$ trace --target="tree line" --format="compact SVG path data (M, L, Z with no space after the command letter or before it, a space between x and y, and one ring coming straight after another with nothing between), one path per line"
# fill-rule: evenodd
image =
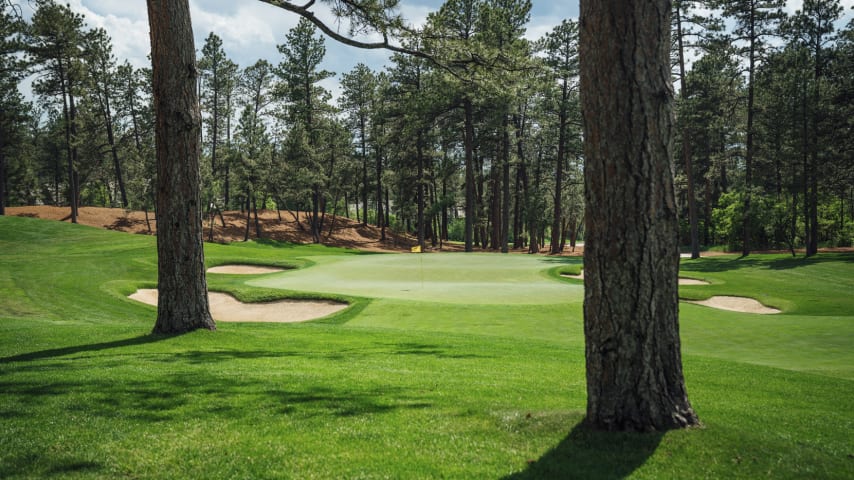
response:
M316 26L305 19L282 37L278 64L263 60L242 67L229 58L220 38L211 31L198 54L202 199L208 239L215 240L213 226L227 209L246 212L246 238L263 237L258 210L290 210L317 243L323 240L340 214L382 228L413 233L423 247L455 239L467 248L562 251L584 235L584 189L577 22L568 18L536 42L524 38L532 3L524 0L447 0L403 46L426 56L395 54L381 72L361 64L340 76L341 94L336 102L320 82L335 75L322 69L325 43ZM675 1L672 5L672 77L676 85L674 162L680 243L699 253L700 246L722 245L748 254L752 249L805 247L812 255L820 244L849 246L854 236L854 166L852 159L854 35L851 22L837 31L843 12L838 0L807 0L795 15L784 15L780 0L754 1ZM116 58L107 32L87 27L84 17L51 0L37 0L32 18L25 22L12 3L4 4L2 17L0 147L0 213L5 205L66 205L74 222L79 204L147 210L155 210L154 112L150 68L137 68ZM16 87L27 76L34 76L32 101L24 98Z

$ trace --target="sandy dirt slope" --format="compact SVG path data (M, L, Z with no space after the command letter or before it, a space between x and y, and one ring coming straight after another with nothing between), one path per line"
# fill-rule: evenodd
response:
M410 247L416 243L413 239L386 231L386 241L380 241L381 231L374 226L364 226L354 220L328 215L324 226L322 243L326 245L352 248L370 251L408 251ZM139 234L156 234L156 220L150 211L147 222L145 212L124 210L119 208L80 207L77 223L94 227ZM258 212L263 238L298 243L312 243L308 221L302 212L296 212L299 216L299 224L293 214L281 210L281 221L276 211ZM213 242L238 242L244 239L246 224L246 215L236 211L224 212L221 220L218 216L214 222ZM21 216L70 222L70 211L68 207L37 206L35 207L7 207L7 216ZM210 238L210 218L204 220L205 241ZM256 239L254 221L250 226L250 239ZM224 219L225 227L221 226Z
M322 245L343 247L376 252L407 252L418 243L412 236L396 234L386 229L386 241L381 241L381 230L373 225L365 226L351 219L327 215L323 231ZM78 214L78 223L94 227L139 234L156 234L156 222L153 213L149 212L147 221L145 212L124 210L120 208L80 207ZM308 220L304 212L275 211L267 210L258 213L263 238L296 243L308 244L312 242ZM216 217L213 228L213 241L223 243L244 241L246 226L246 214L236 211L223 212L222 218ZM69 207L35 206L31 207L7 207L7 216L21 216L70 222L70 211ZM428 239L428 250L455 252L464 251L461 244L445 244L433 249ZM562 256L582 256L584 247L579 246L573 251L568 246ZM204 239L209 242L211 225L210 218L204 218ZM254 220L250 224L249 239L256 239ZM511 253L527 253L527 249L511 250ZM476 249L475 251L497 251ZM544 254L549 251L545 249L540 252ZM297 223L295 215L300 216Z

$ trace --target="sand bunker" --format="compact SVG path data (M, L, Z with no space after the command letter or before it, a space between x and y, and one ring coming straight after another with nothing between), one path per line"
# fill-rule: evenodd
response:
M708 285L711 283L701 280L680 277L678 281L678 285ZM579 275L561 274L562 277L571 278L579 280L584 280L583 270Z
M288 323L301 322L315 319L330 315L346 308L348 305L342 303L327 301L282 300L262 303L244 303L227 294L216 292L209 292L209 298L211 313L214 320L228 322L265 322ZM157 289L142 289L129 296L129 298L151 305L157 305Z
M756 300L750 298L730 296L714 296L706 300L700 301L686 301L689 303L725 310L745 313L764 314L776 314L781 313L781 310L765 306Z
M581 273L577 275L569 274L561 274L562 277L575 279L578 280L582 280L584 279L583 270L582 273Z
M222 265L220 266L212 267L207 270L208 273L229 274L264 274L284 271L284 268L252 265Z

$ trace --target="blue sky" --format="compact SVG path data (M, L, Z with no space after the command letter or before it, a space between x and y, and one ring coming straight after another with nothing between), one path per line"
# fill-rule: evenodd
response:
M298 17L290 12L253 0L190 0L196 47L199 51L211 30L221 37L227 55L243 68L262 58L276 65L281 57L275 46L283 42L285 33L297 23ZM121 61L128 60L137 67L146 65L149 46L147 12L144 0L59 0L69 4L74 11L84 14L90 27L102 27L112 36L115 56ZM368 51L342 45L327 38L327 56L322 67L339 75L350 71L359 61L379 71L388 61L389 54L384 51ZM528 26L528 38L539 38L565 18L578 18L578 0L533 0L531 20ZM416 25L424 21L428 13L438 9L443 0L402 0L400 10L405 19ZM338 79L328 79L324 86L337 94ZM33 8L24 0L18 0L28 17Z
M190 0L196 47L199 51L211 30L222 38L226 54L241 67L245 67L262 58L276 65L281 57L275 46L283 42L285 33L296 25L299 16L255 0ZM137 67L147 65L147 56L150 49L146 6L144 0L58 0L68 3L75 11L84 14L90 27L102 27L112 36L115 55L121 61L128 60ZM342 45L327 38L327 56L322 67L339 75L350 71L358 63L363 63L379 71L388 61L389 54L385 51L363 50ZM527 33L527 38L534 39L541 37L564 19L578 17L578 0L532 0L533 7ZM444 0L401 0L400 10L405 19L416 25L422 24L428 13L438 9ZM339 88L337 78L325 80L324 86L337 96ZM800 8L803 0L788 0L787 9L790 13ZM26 17L31 15L32 8L27 0L16 0L23 8ZM849 18L854 0L842 0ZM321 16L332 23L331 15ZM340 28L346 32L346 25Z

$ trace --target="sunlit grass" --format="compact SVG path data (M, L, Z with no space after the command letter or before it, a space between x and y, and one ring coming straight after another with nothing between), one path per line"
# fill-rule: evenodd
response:
M745 315L683 304L681 310L685 368L690 397L704 424L703 428L652 435L595 434L578 427L586 408L581 307L576 281L558 279L552 263L519 274L566 288L566 298L534 305L517 302L470 304L400 298L336 289L334 275L324 287L305 282L279 289L249 285L278 275L305 274L322 265L372 257L324 247L273 244L207 245L207 264L250 263L306 268L269 276L209 275L210 288L232 292L248 302L298 295L348 300L353 307L326 319L302 324L218 324L218 330L174 337L150 336L155 309L126 299L128 292L156 282L155 239L32 219L0 218L0 478L503 478L839 478L854 478L850 432L854 429L854 309L850 295L854 270L851 255L824 255L815 260L789 260L780 255L683 261L683 273L709 280L713 285L681 288L680 295L695 298L716 294L740 294L762 299L785 310L778 316ZM444 266L449 283L459 282L450 266ZM506 256L488 256L499 270Z

